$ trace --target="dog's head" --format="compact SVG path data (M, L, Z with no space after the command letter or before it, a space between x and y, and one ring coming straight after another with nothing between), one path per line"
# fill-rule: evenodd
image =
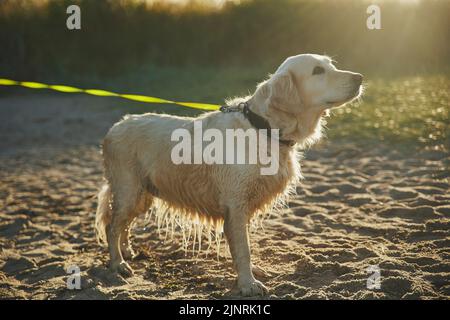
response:
M301 108L311 108L322 110L342 105L358 97L361 93L361 88L363 77L361 74L337 69L330 58L324 56L312 54L303 54L287 58L265 84L267 92L267 97L270 104L279 109L295 114Z
M288 138L301 143L312 143L320 138L322 125L321 116L327 113L328 109L340 106L355 99L361 94L363 75L348 71L338 70L331 59L325 56L310 54L302 54L287 58L270 78L258 85L257 89L252 99L259 108L259 113L269 121L272 127L282 129L284 139Z

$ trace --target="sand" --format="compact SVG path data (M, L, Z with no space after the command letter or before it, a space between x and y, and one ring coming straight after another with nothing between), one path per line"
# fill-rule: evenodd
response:
M102 182L101 158L98 145L109 127L123 115L111 100L78 96L36 94L24 96L12 95L0 99L0 254L0 298L29 299L207 299L237 298L229 292L234 280L231 260L224 244L219 261L213 249L208 256L183 252L180 235L164 240L164 232L158 233L154 222L140 219L134 229L133 244L139 255L130 263L136 274L128 280L107 271L108 251L96 243L94 229L96 193ZM306 152L302 165L305 178L286 209L264 222L264 228L251 233L253 262L266 272L256 276L271 289L267 298L282 299L448 299L450 295L450 155L439 151L425 150L400 151L392 146L372 144L362 147L346 142L325 141ZM68 275L65 269L76 264L81 270L81 290L69 290L66 285ZM378 266L380 273L380 289L367 289L367 279L372 274L367 272L369 266Z

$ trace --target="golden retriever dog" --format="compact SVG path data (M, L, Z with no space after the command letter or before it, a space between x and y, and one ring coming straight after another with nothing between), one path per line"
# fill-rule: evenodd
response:
M99 240L107 243L110 255L110 270L125 276L132 276L133 270L125 260L134 257L129 241L129 233L134 219L152 208L171 211L177 217L220 233L222 229L228 244L237 276L235 291L242 296L264 295L268 289L254 277L254 267L251 262L248 228L250 221L254 216L270 210L288 195L301 177L298 150L320 139L323 118L330 108L340 106L358 97L361 93L362 74L337 69L329 57L312 54L302 54L287 58L269 78L258 85L252 96L230 100L223 110L206 113L196 118L156 114L130 115L114 125L107 134L103 143L103 152L106 182L99 193L96 217L96 229ZM193 163L174 163L172 153L177 142L173 140L173 131L182 128L193 134L195 121L201 121L203 129L211 128L223 133L228 129L279 129L279 135L269 136L269 144L278 143L277 162L278 169L275 174L261 175L262 162L245 164Z

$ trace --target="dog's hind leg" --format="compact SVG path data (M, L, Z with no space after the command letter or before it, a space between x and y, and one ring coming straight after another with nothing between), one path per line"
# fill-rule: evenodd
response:
M112 215L107 236L110 255L110 271L117 272L125 276L130 276L134 273L129 265L124 261L120 247L121 237L124 232L128 227L130 219L134 214L135 211L138 206L139 195L141 191L139 181L132 172L122 171L115 174L112 182L111 180L112 204Z
M130 237L130 233L135 216L133 214L133 216L129 218L124 226L125 229L121 232L120 239L120 249L123 259L128 260L132 259L135 255L135 253L131 245Z
M128 219L121 233L120 240L120 248L123 258L127 260L131 259L135 256L135 252L132 248L130 240L130 233L132 226L133 222L138 215L144 214L148 211L152 204L153 197L146 192L141 192L138 201L137 207L129 214Z

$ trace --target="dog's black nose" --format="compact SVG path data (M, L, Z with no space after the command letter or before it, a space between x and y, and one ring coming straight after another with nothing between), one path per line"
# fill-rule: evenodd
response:
M354 85L360 86L362 83L363 79L363 75L357 73L353 75L353 82L356 84Z

